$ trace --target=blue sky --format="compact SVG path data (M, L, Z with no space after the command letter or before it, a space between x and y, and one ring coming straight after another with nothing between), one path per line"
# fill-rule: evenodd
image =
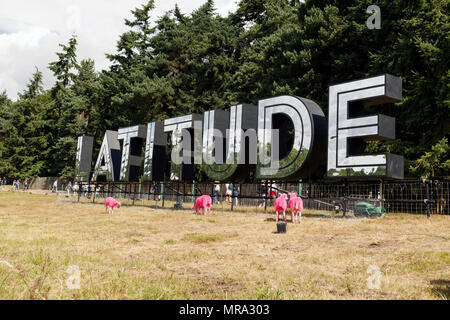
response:
M66 43L72 34L76 34L78 41L78 60L90 58L95 60L97 71L109 67L109 62L105 57L105 53L113 53L120 34L127 30L124 24L124 18L130 18L130 10L145 4L145 0L13 0L0 1L0 91L6 90L10 98L16 99L17 93L22 91L37 66L44 76L44 86L47 90L55 82L47 67L49 62L56 60L55 52L59 50L58 43ZM201 6L207 0L155 0L156 8L153 14L155 18L172 9L178 4L182 12L189 13ZM236 9L236 0L215 0L217 13L224 15Z

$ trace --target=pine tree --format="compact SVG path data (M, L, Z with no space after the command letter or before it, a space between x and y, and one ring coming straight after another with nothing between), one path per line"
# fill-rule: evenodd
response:
M0 95L0 175L1 177L5 176L10 177L15 173L14 167L10 164L9 158L11 147L10 139L11 135L11 131L13 127L13 116L12 101L8 97L5 90Z
M27 86L26 90L21 94L19 94L19 98L23 100L36 98L38 96L44 92L43 87L42 78L43 80L42 72L39 71L37 67L35 72L32 76L32 78Z
M107 54L107 56L113 63L112 71L116 71L120 69L124 69L131 68L137 64L144 63L147 58L151 56L152 49L149 42L156 29L151 26L151 11L155 8L154 4L154 0L149 0L146 4L131 11L134 19L132 20L125 19L125 25L129 27L130 30L121 35L117 45L117 54Z
M51 91L56 112L49 112L47 121L52 121L56 129L55 134L51 136L52 146L51 159L49 160L52 165L49 175L59 175L65 179L69 179L73 178L74 172L73 164L75 160L77 137L86 133L87 122L85 116L91 112L85 101L90 98L77 95L75 88L78 81L78 87L82 90L80 84L83 80L79 79L80 70L85 71L93 67L92 62L83 62L82 66L78 65L76 55L77 40L73 36L69 41L68 45L61 44L62 52L57 53L58 59L57 61L50 63L50 70L52 70L57 81ZM89 77L88 71L81 74L84 77ZM74 73L78 70L78 74Z
M77 68L76 51L77 43L76 36L72 36L69 40L68 45L61 44L59 45L62 49L62 52L57 52L58 60L50 63L49 68L53 73L57 80L55 87L53 89L54 95L59 90L63 88L67 88L71 83L74 77L73 70Z
M450 162L449 155L450 147L448 144L448 138L443 138L436 144L432 146L431 151L426 153L414 162L410 169L413 173L418 174L423 178L428 178L433 177L437 174L450 171Z

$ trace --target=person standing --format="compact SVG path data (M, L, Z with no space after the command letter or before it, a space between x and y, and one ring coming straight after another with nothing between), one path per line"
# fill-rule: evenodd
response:
M227 202L231 202L231 197L232 193L231 186L230 184L226 184L226 200Z
M214 204L218 204L219 203L218 198L218 196L220 192L220 186L221 185L217 184L214 186L213 195L213 200Z
M58 183L57 179L56 179L53 184L52 188L52 192L57 192L57 189Z
M234 184L233 187L233 201L235 198L236 204L234 205L238 206L239 204L239 198L238 200L239 194L239 186L238 184Z
M80 188L78 183L75 183L73 187L74 194L76 192L77 194L78 192L80 189Z
M70 194L73 190L72 184L70 180L67 186L66 185L67 196L70 196Z
M161 187L159 182L156 182L153 188L154 192L153 199L156 201L160 201Z
M264 205L266 196L268 196L267 193L267 189L265 185L265 183L261 182L258 186L257 195L258 199L257 204L258 207L262 207Z

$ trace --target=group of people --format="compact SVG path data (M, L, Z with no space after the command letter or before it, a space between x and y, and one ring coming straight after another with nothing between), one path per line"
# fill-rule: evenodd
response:
M4 178L0 179L0 186L4 186L8 184L8 179L6 177L2 177Z
M71 193L74 192L78 191L78 185L73 186L71 181L69 181L67 185L66 185L64 189L67 192L67 196L70 196ZM56 193L58 190L58 179L55 179L52 185L52 189L51 187L52 193Z
M233 200L235 205L239 205L239 192L240 194L239 184L225 184L225 200L230 204ZM269 187L264 184L260 184L258 191L258 195L266 195L268 199L276 199L279 195L278 189L278 185L273 183ZM221 188L220 184L215 184L213 191L213 199L212 197L213 204L219 204L219 197L221 194ZM258 206L264 205L264 198L261 198L258 204Z
M226 189L225 193L225 197L226 201L230 203L234 200L234 205L238 205L239 203L239 198L238 200L239 194L239 185L237 184L225 184L225 189ZM214 204L218 204L219 202L218 197L221 193L221 191L220 184L216 184L214 185L213 194L213 200Z
M24 191L28 190L30 186L29 179L27 178L25 178L22 183L18 180L14 179L12 183L12 189L13 191L17 191L21 190ZM1 179L0 180L0 184L3 188L3 186L6 186L12 181L4 177Z
M20 190L24 191L29 190L31 186L31 182L29 178L25 178L22 183L19 179L14 179L12 182L12 190L15 191L20 191ZM71 192L72 192L76 191L70 180L67 185L65 186L65 190L69 196ZM4 177L0 180L0 186L7 186L12 181ZM57 192L58 190L58 181L56 178L53 183L51 188L52 192Z

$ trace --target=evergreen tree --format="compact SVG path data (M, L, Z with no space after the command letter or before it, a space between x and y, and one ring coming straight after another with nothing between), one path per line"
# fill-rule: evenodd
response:
M42 77L42 72L39 71L37 67L35 72L32 76L32 78L27 86L26 90L21 94L19 94L19 98L23 100L36 98L38 96L44 92L43 88Z
M61 44L59 45L62 49L62 52L57 52L58 60L50 63L49 68L53 73L57 80L55 87L53 89L53 93L56 94L58 90L68 87L73 79L75 75L71 72L77 67L76 54L77 41L75 36L72 36L69 40L68 45Z
M435 177L436 174L442 173L450 171L450 162L449 155L450 147L448 144L448 139L443 137L436 145L432 146L431 151L426 153L414 162L411 167L411 171L416 174L420 174L421 178L426 178Z
M55 134L50 137L52 142L52 150L49 161L53 164L49 173L51 175L59 175L63 178L70 179L74 176L74 165L77 142L77 137L87 133L87 125L86 116L89 117L91 109L88 101L91 97L88 94L88 83L83 87L84 80L92 78L92 73L93 65L92 61L86 61L78 65L76 57L76 50L77 42L74 36L69 41L68 45L61 44L63 51L57 54L58 60L49 64L57 80L55 86L51 89L51 93L54 100L54 105L56 112L49 112L46 120L54 123L56 130ZM77 95L76 88L80 91L81 95ZM74 73L78 70L78 74Z
M13 127L13 116L12 101L8 97L5 90L0 95L0 175L1 177L5 176L10 177L15 173L15 167L10 163L9 158L11 147L11 131Z

